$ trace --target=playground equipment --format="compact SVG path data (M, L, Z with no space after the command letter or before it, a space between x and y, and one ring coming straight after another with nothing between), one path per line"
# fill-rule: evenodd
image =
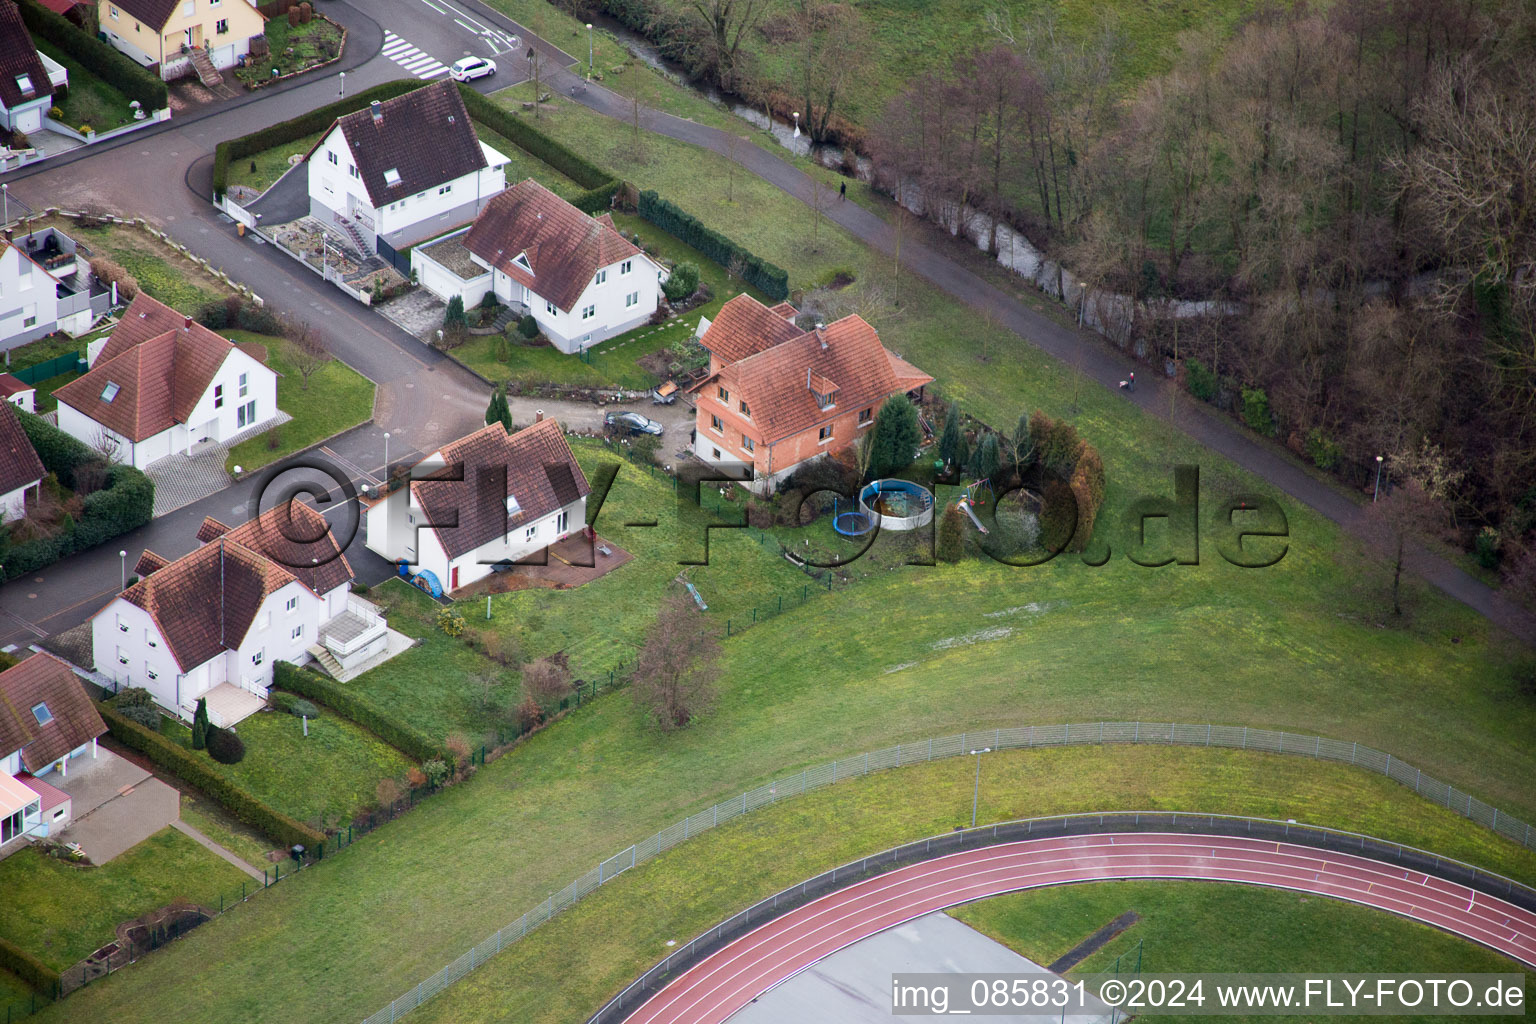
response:
M866 485L860 492L860 511L873 525L878 524L882 530L908 531L925 526L933 520L933 495L925 488L912 482L898 479L881 479Z
M839 511L838 499L834 499L834 509L833 530L841 536L854 537L862 536L874 528L874 522L865 512L857 510Z
M701 611L707 611L707 606L702 597L695 587L691 582L684 581L684 586L690 594Z
M398 574L412 585L435 598L443 598L444 592L440 582L433 572L429 570L423 570L413 573L408 562L404 559L400 559L396 562Z
M962 498L957 503L957 507L964 511L971 520L976 529L982 534L988 534L989 532L987 528L979 519L974 512L971 501L967 498Z
M983 505L987 502L980 497L984 493L989 498L995 499L991 481L987 479L980 479L966 486L965 491L967 501L974 506Z

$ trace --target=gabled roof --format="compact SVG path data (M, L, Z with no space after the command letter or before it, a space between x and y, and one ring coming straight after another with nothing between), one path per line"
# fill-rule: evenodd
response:
M489 166L456 84L447 79L378 103L376 120L373 106L339 117L333 125L340 128L374 208L379 208Z
M114 5L145 24L157 29L162 28L183 0L113 0Z
M0 399L8 399L28 391L35 391L35 385L27 384L10 373L0 373Z
M55 398L136 443L180 423L184 424L235 346L219 335L141 292L132 302L88 373L55 391Z
M724 363L732 363L800 336L804 333L793 322L796 312L793 306L783 303L770 309L743 293L726 302L700 340L700 344Z
M0 674L0 759L20 749L24 768L33 773L43 770L60 757L106 732L106 727L79 679L65 663L46 653L37 653ZM46 705L47 721L41 724L33 710L39 704Z
M0 401L0 494L5 494L35 484L46 476L46 471L30 441L21 426L17 410L8 402Z
M135 566L134 575L141 577L147 576L169 564L171 560L159 555L151 550L146 549L141 555Z
M873 327L856 315L852 315L813 332L797 332L797 336L723 367L717 375L720 383L749 403L753 423L762 430L762 441L771 443L852 410L880 405L888 397L929 383L934 379L885 349ZM825 410L819 403L818 394L831 396L834 404Z
M353 578L351 568L326 529L323 515L295 500L268 510L256 519L220 535L193 552L158 568L119 596L149 613L182 671L189 671L225 650L238 649L266 597L294 580L320 594Z
M508 436L499 421L441 448L430 461L440 461L445 468L413 482L410 487L450 558L459 557L528 523L536 521L590 493L590 487L556 420L546 419ZM506 498L515 498L518 510L508 515Z
M0 102L8 109L14 109L22 104L51 96L53 88L16 3L0 4ZM26 77L30 90L24 91L19 80L22 76Z
M481 211L462 243L469 252L569 313L600 269L643 252L619 234L608 215L594 219L530 178L499 193ZM531 270L525 268L519 257L525 258Z

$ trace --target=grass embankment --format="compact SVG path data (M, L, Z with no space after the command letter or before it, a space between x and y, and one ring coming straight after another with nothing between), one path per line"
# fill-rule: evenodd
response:
M178 831L168 827L103 866L84 869L27 849L0 862L0 888L7 896L0 904L0 934L61 971L112 940L117 924L178 900L218 907L220 895L238 891L245 874ZM95 1019L109 1019L116 1015L108 1012Z
M1382 911L1320 897L1249 886L1192 882L1117 881L1020 892L974 903L949 911L953 916L1038 963L1046 965L1128 910L1141 918L1073 969L1068 978L1113 971L1118 959L1122 975L1140 963L1143 974L1211 972L1410 973L1437 972L1507 973L1520 971L1519 963L1456 936ZM1159 1022L1203 1018L1156 1014ZM1274 1020L1269 1017L1235 1015L1229 1019L1245 1021Z
M332 358L314 371L306 384L295 365L294 346L287 340L231 330L225 335L235 342L249 342L266 346L266 365L280 374L277 383L277 405L294 418L268 432L249 439L230 449L225 467L228 472L237 464L247 471L258 469L372 418L375 388L373 383L338 359ZM269 435L276 433L277 444L273 448Z
M52 225L87 245L95 256L104 256L118 263L139 282L140 287L151 296L183 313L195 315L203 305L231 294L231 289L190 260L144 230L125 224L108 223L97 227L86 227L71 218L55 217L35 222L34 229Z

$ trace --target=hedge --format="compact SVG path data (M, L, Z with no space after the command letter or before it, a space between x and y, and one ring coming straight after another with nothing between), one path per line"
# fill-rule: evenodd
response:
M109 470L105 487L86 496L79 521L66 523L56 534L9 546L0 541L4 551L2 579L11 579L44 567L144 525L153 518L154 484L145 474L129 465L113 465ZM55 474L66 487L74 488L75 470L84 463L102 461L101 454L33 414L18 409L17 417L46 469Z
M48 966L32 954L4 938L0 938L0 966L21 978L35 989L51 998L58 998L60 974Z
M379 712L357 698L355 694L334 681L315 672L297 667L291 663L278 661L274 671L274 686L324 705L373 734L414 760L421 762L438 759L451 764L457 762L444 744L430 739L412 727Z
M108 705L99 704L98 709L112 736L203 791L241 821L257 829L285 847L297 844L314 847L323 843L326 837L320 832L271 807L227 778L210 759L129 720Z
M275 123L244 136L222 142L216 146L213 174L213 191L215 200L222 198L227 188L228 168L231 160L252 156L287 142L291 142L327 128L339 117L366 108L373 100L384 101L423 86L418 80L410 79L388 82L307 112L285 121Z
M130 100L138 100L146 113L168 108L168 89L166 83L157 76L131 60L111 45L82 31L62 16L42 6L34 0L18 0L22 18L32 36L41 38L53 44L87 68L95 76L116 89ZM102 124L102 130L117 126Z
M743 279L775 302L783 301L789 293L787 274L785 270L753 254L668 201L660 198L656 192L648 190L639 193L638 212L643 218L698 250L707 257L728 269L739 269Z

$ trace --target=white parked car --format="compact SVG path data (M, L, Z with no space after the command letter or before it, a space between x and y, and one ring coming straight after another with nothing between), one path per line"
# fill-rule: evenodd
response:
M460 82L466 82L476 79L493 75L496 71L496 66L494 62L483 58L471 56L463 58L451 65L449 72L451 79Z

